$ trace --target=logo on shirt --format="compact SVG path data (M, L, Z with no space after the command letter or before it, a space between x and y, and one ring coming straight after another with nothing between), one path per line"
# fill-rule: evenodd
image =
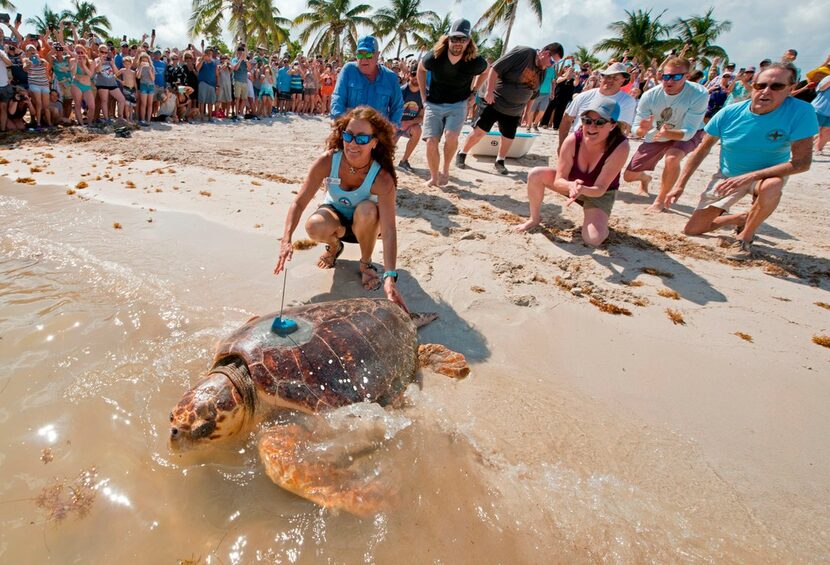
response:
M659 130L665 123L671 129L675 129L675 124L669 121L673 115L673 107L667 107L662 110L658 119L656 123L655 128Z
M345 197L342 197L337 201L341 204L347 207L353 207L352 203L349 198Z
M779 129L775 129L768 133L766 137L771 141L776 142L780 139L784 137L785 137L786 133Z

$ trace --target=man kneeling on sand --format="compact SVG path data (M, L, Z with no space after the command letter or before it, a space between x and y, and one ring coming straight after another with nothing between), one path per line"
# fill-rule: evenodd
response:
M668 206L677 201L692 175L717 142L721 140L720 167L701 196L699 205L684 228L686 235L697 235L730 225L738 226L737 239L730 250L731 258L741 260L751 258L751 246L755 232L777 207L789 176L809 170L812 160L812 138L818 131L817 118L811 105L790 96L796 77L796 69L789 63L773 64L761 73L753 86L751 99L725 108L716 114L705 128L705 137L685 166L677 182L666 198ZM753 201L749 212L729 215L729 209L747 194L752 194Z

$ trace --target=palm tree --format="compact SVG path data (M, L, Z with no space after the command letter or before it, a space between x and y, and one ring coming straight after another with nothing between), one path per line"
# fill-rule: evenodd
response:
M91 2L76 0L72 0L72 5L75 11L65 10L61 15L61 19L65 19L71 21L76 27L80 35L85 35L91 32L95 35L101 37L106 36L111 29L111 25L109 19L105 16L99 16L96 6Z
M604 63L601 59L597 57L594 51L587 48L587 47L578 45L575 51L571 54L579 64L589 64L594 68L598 68Z
M428 20L437 16L434 11L420 11L421 0L392 0L391 7L386 7L376 10L374 17L374 30L380 37L392 34L392 38L384 51L390 51L395 44L397 44L396 58L399 59L403 48L412 46L411 36L415 33L424 31L429 27Z
M609 38L601 41L594 46L595 51L610 51L614 57L619 57L624 51L628 50L630 55L645 63L653 58L662 58L667 47L671 45L671 41L666 39L671 28L660 21L665 10L652 19L651 10L637 10L632 12L626 10L627 19L611 23L608 28L617 33L616 37Z
M0 9L15 10L16 10L16 7L8 0L0 0Z
M482 46L479 50L480 55L486 59L494 61L500 57L503 51L504 46L502 38L496 38L491 46Z
M710 8L703 16L694 16L684 19L679 17L674 24L673 28L679 37L673 41L673 46L679 49L688 44L686 55L698 59L708 59L716 56L726 60L727 54L722 47L713 44L719 35L730 30L732 23L728 19L720 22L713 17L714 8Z
M273 4L272 0L192 0L192 12L189 24L190 35L221 36L226 18L228 31L232 34L234 42L273 45L283 43L287 38L286 26L290 25L290 21L279 16L279 11Z
M364 16L373 8L367 4L362 4L352 7L351 0L308 0L307 5L309 11L301 14L295 18L294 23L298 25L306 25L299 37L300 41L305 45L311 40L310 51L325 56L333 55L340 56L345 46L352 51L356 50L358 35L357 26L373 27L373 23L371 18Z
M475 26L489 34L501 23L507 23L507 29L503 43L503 53L507 48L515 19L518 0L496 0L484 13ZM543 16L542 9L542 0L528 0L530 4L531 9L537 17L539 25L541 25Z
M61 20L61 14L53 11L46 5L44 5L42 16L34 16L30 18L27 18L26 23L35 27L38 34L43 35L50 29L57 29Z
M419 33L417 32L413 34L413 41L412 46L419 51L426 51L431 50L436 43L445 35L449 32L452 22L452 13L448 13L442 18L435 14L429 17L423 30Z

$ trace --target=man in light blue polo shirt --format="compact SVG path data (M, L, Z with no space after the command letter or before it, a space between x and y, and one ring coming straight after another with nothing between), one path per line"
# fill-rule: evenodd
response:
M666 198L669 206L679 198L692 175L720 139L721 148L719 169L700 198L700 203L683 230L687 235L698 235L726 226L738 226L738 234L729 254L732 259L743 260L751 258L754 233L776 208L780 201L788 176L809 170L812 160L812 139L819 129L814 109L807 103L789 96L797 77L795 67L787 62L770 66L760 74L755 82L750 100L731 105L718 112L706 126L704 138L685 166L677 182ZM730 214L729 209L749 193L754 197L749 212Z
M359 39L356 51L357 62L350 62L345 65L339 75L331 99L331 117L335 119L356 107L364 105L371 106L398 128L400 128L403 109L403 101L397 75L392 71L378 64L379 49L377 40L372 36L364 36Z

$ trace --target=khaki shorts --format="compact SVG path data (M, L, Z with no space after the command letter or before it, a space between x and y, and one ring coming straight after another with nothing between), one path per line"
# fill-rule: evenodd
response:
M756 194L761 182L766 179L745 185L735 192L726 196L721 196L715 192L715 188L722 180L727 179L719 172L713 175L707 187L701 195L697 210L702 210L711 207L718 208L727 211L747 195L750 194L754 196ZM786 186L789 177L785 176L783 179L783 185Z
M593 208L600 209L610 217L613 206L616 198L617 190L607 190L602 196L598 197L579 196L575 202L587 210Z
M233 82L233 98L237 100L247 98L248 90L248 86L247 82Z

